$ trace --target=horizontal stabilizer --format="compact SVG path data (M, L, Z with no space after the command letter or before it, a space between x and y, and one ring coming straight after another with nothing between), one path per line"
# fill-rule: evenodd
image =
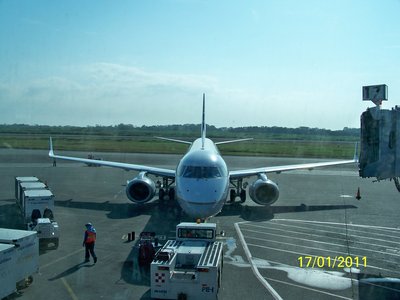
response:
M253 138L246 138L244 139L228 140L229 141L216 142L215 145L225 144L232 143L240 142L244 141L253 140Z

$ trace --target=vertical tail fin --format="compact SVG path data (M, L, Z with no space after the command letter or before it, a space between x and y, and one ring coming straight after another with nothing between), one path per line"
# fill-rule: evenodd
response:
M202 147L204 150L204 146L206 135L206 131L205 114L205 93L203 93L203 105L202 118L201 131Z

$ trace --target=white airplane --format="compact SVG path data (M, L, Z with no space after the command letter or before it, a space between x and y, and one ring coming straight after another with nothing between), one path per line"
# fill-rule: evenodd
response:
M205 108L205 94L203 94L203 110L201 128L201 137L192 142L158 137L157 138L191 145L178 164L176 170L133 164L64 156L54 154L51 136L49 156L54 159L60 159L80 162L88 164L112 167L128 170L138 171L139 175L127 182L126 195L132 202L140 204L146 203L153 198L158 188L159 198L163 199L166 194L172 199L176 199L183 210L191 217L203 219L214 216L220 212L227 199L229 193L230 201L234 201L238 196L243 203L246 199L246 188L247 184L243 183L243 178L255 176L259 177L249 187L249 194L252 200L258 204L268 206L277 201L279 197L279 189L276 183L267 178L266 174L301 169L311 169L321 167L354 163L358 161L356 152L352 160L348 160L277 166L230 171L215 145L244 141L250 139L242 139L219 142L215 143L206 137ZM163 178L163 183L158 187L148 175L152 175Z

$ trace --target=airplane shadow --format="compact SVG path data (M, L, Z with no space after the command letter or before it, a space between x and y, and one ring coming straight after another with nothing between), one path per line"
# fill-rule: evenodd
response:
M180 207L176 201L170 201L166 200L162 201L158 200L153 200L144 204L126 203L110 203L110 201L106 201L101 203L80 201L76 201L72 199L66 200L56 200L55 203L56 206L71 208L84 209L102 211L107 211L106 216L111 219L126 219L146 214L147 215L153 215L159 211L164 214L168 212L177 214L181 214L182 212Z
M301 204L297 206L249 206L236 202L231 204L225 205L222 211L218 216L238 216L247 221L264 221L273 219L275 214L290 213L297 212L318 211L331 210L354 209L358 206L350 205L309 205Z
M150 215L161 214L162 219L168 214L176 215L180 218L184 218L185 216L177 202L167 200L161 201L157 199L144 204L126 203L111 203L107 201L101 203L76 201L72 199L66 200L58 200L54 202L58 206L72 208L95 210L104 211L108 211L107 217L111 219L125 219L134 217L145 214ZM238 216L247 221L263 221L272 219L275 214L312 211L336 210L345 209L354 209L358 206L350 205L308 205L302 204L295 206L251 206L237 202L225 205L222 210L219 216ZM193 221L191 218L187 217L188 221Z

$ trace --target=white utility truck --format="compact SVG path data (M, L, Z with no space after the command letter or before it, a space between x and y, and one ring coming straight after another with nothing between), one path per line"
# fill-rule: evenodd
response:
M54 219L53 211L54 209L54 196L50 190L46 189L35 189L29 190L29 189L22 192L21 202L22 204L21 209L24 220L27 225L27 229L33 231L37 231L40 245L41 247L45 246L47 247L51 246L54 248L58 248L59 242L59 228L58 224Z
M38 272L39 264L39 252L38 241L36 232L11 229L0 228L0 300L16 291L17 286L25 286L26 281L31 281L33 274Z
M217 299L217 295L221 284L221 279L223 263L223 242L216 242L216 224L210 223L189 223L185 222L176 226L176 240L168 240L164 246L157 252L150 266L151 298L168 299Z

